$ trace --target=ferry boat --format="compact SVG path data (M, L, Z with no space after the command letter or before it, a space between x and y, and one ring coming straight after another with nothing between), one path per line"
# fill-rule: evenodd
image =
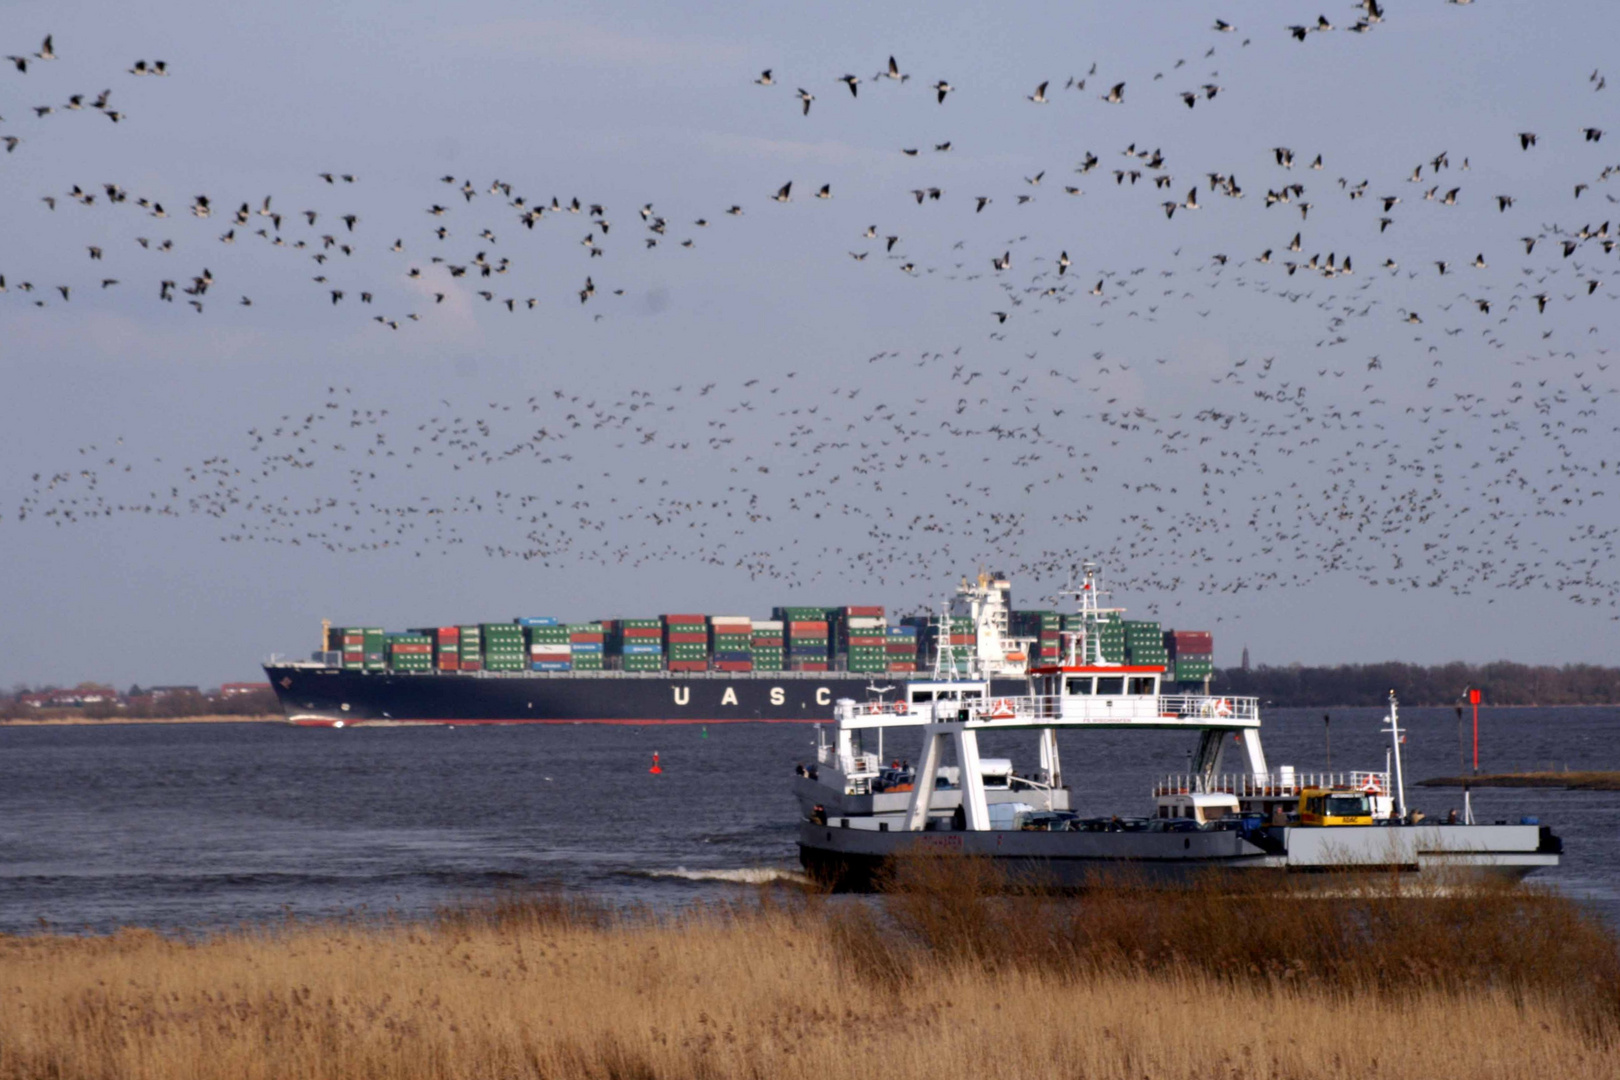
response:
M1291 872L1372 870L1514 877L1559 865L1563 842L1532 818L1516 824L1478 824L1469 801L1460 821L1433 822L1411 809L1405 799L1398 702L1391 691L1385 729L1391 739L1391 769L1320 775L1270 769L1262 746L1259 699L1204 693L1166 693L1162 668L1107 663L1083 631L1067 640L1065 663L1030 667L1022 694L1010 697L988 678L929 678L905 683L894 701L839 699L832 739L823 728L814 765L798 767L793 789L802 813L798 843L805 871L844 890L868 889L885 861L909 852L987 856L1018 879L1060 888L1080 888L1111 872L1126 871L1137 881L1176 883L1209 869ZM1057 733L1090 730L1184 730L1198 739L1189 772L1157 781L1144 815L1083 818L1074 812L1059 753ZM1021 773L1006 759L985 759L978 750L981 732L1029 731L1038 734L1039 766ZM1097 567L1087 563L1081 611L1096 610ZM894 757L902 748L916 767L897 767ZM1224 768L1234 747L1240 759L1232 772Z

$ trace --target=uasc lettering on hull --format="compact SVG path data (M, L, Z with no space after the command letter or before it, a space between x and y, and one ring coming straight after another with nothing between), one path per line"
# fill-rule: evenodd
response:
M684 707L689 706L691 701L691 686L671 686L673 704ZM770 705L780 707L786 704L786 694L784 688L777 686L770 688L768 698ZM819 706L831 706L832 698L830 687L817 687L814 692L814 702ZM739 702L736 689L728 684L724 689L719 702L723 706L737 706Z

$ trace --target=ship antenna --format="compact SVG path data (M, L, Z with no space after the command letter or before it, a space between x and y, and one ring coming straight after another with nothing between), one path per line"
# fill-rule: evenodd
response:
M947 602L942 601L941 606L940 622L936 626L936 638L935 679L955 680L955 667L954 648L951 642L951 628Z
M1079 663L1087 664L1102 663L1099 634L1094 633L1098 626L1099 608L1097 601L1100 591L1097 581L1098 565L1089 559L1082 563L1083 583L1079 589L1071 587L1062 590L1059 595L1075 597L1080 618ZM1069 653L1067 661L1071 665L1075 664L1075 641L1072 634L1069 639Z
M1405 820L1407 816L1407 807L1405 799L1401 747L1403 733L1399 726L1398 717L1398 703L1395 691L1391 689L1388 696L1390 711L1385 721L1390 725L1388 729L1392 739L1395 787L1397 799L1397 810L1400 819Z

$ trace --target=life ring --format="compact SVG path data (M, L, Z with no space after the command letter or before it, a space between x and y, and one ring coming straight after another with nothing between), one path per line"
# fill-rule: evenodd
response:
M1372 794L1381 794L1382 790L1377 777L1374 775L1369 775L1363 785L1362 789L1365 793Z
M991 714L994 717L1012 717L1015 713L1010 699L998 699L992 703Z
M1229 700L1222 698L1214 705L1214 715L1218 717L1229 717L1233 715L1233 711Z
M894 703L893 708L894 715L906 715L908 709L905 701L899 700Z

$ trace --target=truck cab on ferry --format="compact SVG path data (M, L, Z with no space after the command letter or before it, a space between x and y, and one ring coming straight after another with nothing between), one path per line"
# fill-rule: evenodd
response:
M1305 787L1300 790L1297 813L1299 824L1307 826L1343 826L1372 825L1374 821L1372 802L1367 792L1349 789L1318 787Z

